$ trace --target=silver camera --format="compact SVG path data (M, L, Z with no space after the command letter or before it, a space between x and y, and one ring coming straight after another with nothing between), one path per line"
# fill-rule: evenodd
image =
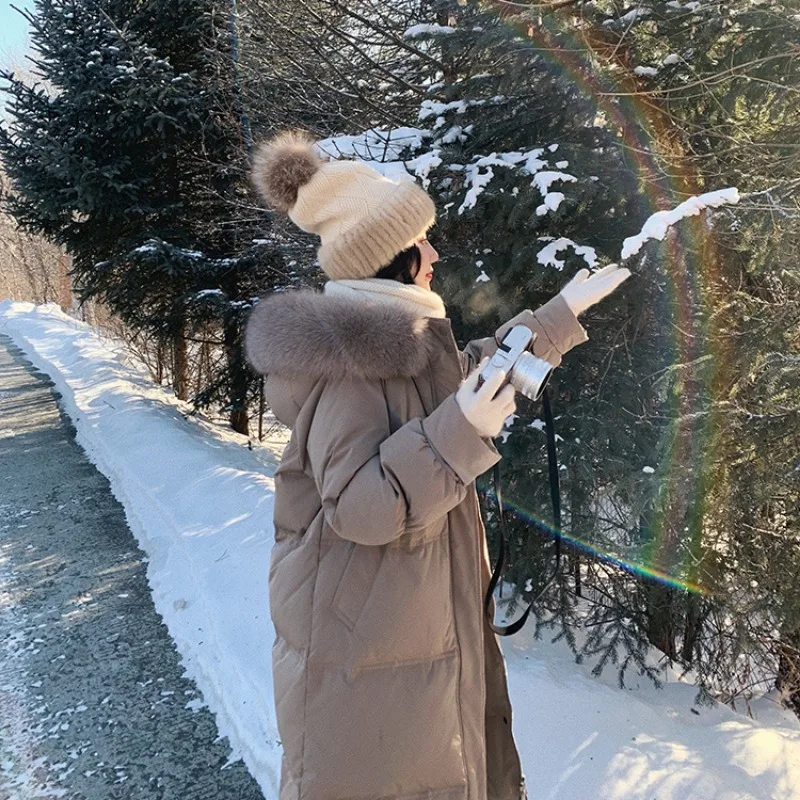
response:
M495 353L480 374L478 384L482 385L497 369L507 373L503 386L510 383L520 392L531 400L537 400L545 387L553 368L551 364L527 351L534 338L533 332L524 325L515 325L505 336Z

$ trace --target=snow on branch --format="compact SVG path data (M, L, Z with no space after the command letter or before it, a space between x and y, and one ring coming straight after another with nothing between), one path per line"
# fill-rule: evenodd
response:
M669 227L689 216L696 215L706 208L737 204L740 198L737 188L733 187L702 194L698 196L691 197L673 209L656 212L646 220L639 234L624 240L621 255L622 261L636 254L646 242L651 239L663 240Z
M403 34L403 38L408 39L412 39L430 35L444 35L454 33L455 29L449 26L434 24L418 24L407 29Z
M595 249L589 246L582 246L578 245L570 239L562 237L553 240L537 254L537 262L546 266L552 266L559 270L563 269L565 261L557 258L558 253L571 247L577 255L583 257L589 267L593 267L597 266L597 258ZM551 237L539 237L539 241L546 241Z
M411 179L411 175L421 178L423 187L427 188L429 183L428 172L442 162L438 156L439 150L434 148L404 163L401 159L401 155L406 152L416 152L421 150L426 139L430 139L433 135L430 131L418 128L402 127L389 130L373 128L356 135L342 135L328 138L317 143L318 148L325 154L333 158L351 158L364 162L390 180L398 181Z
M354 158L369 162L372 167L377 163L397 160L402 152L408 149L415 151L421 148L425 139L431 138L433 134L425 129L406 127L387 129L372 128L356 135L343 135L327 138L317 143L317 147L325 154L335 159L343 157Z
M468 135L470 127L453 126L437 139L434 130L406 127L387 130L374 128L355 135L340 135L323 140L317 145L322 152L332 158L354 158L366 163L391 180L398 181L414 177L420 179L424 189L430 185L430 172L443 163L440 146ZM578 183L577 177L560 170L569 163L560 159L555 170L550 169L548 161L541 157L547 152L554 153L560 148L556 142L547 146L524 151L510 151L475 157L471 164L448 164L450 171L463 171L465 175L464 187L466 192L464 199L457 211L459 215L476 206L479 197L495 177L494 167L516 170L532 177L531 183L541 194L542 202L536 209L536 215L541 216L558 209L566 197L562 192L549 190L553 182ZM444 103L428 100L423 101L419 114L420 119L436 116L435 129L444 125L444 114L448 112L463 113L469 105L503 101L501 95L488 100L468 101L460 100ZM418 154L408 159L408 153Z
M540 216L557 209L566 197L560 192L550 192L550 186L554 181L577 182L577 177L564 172L547 170L548 162L540 158L545 152L545 148L537 148L526 152L518 151L497 153L477 159L473 164L464 166L466 176L465 185L470 186L463 202L458 211L459 215L476 205L478 196L482 193L494 176L493 166L499 166L518 169L522 172L533 176L532 185L538 189L543 198L543 203L537 207L536 214ZM547 149L551 152L555 152L559 145L550 145ZM486 172L481 172L481 168L485 168ZM558 162L566 165L567 162Z

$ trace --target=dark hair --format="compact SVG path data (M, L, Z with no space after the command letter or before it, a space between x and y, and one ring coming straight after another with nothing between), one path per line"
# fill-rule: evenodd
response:
M412 284L421 267L421 254L419 249L415 243L412 246L402 251L386 266L380 269L373 277L384 279L392 279L407 284Z

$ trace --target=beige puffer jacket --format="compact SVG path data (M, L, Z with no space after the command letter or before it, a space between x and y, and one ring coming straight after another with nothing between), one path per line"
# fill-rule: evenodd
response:
M447 319L418 319L400 306L367 305L306 290L265 297L254 309L246 329L246 353L255 370L267 375L264 392L271 409L293 432L275 476L274 540L269 575L270 610L276 633L272 653L276 710L283 751L280 800L519 800L527 795L513 734L505 665L497 637L484 622L483 600L491 572L474 480L501 458L490 440L480 438L461 413L453 395L469 368L496 349L495 337L472 342L459 353ZM588 337L560 295L533 314L527 310L499 330L521 321L538 333L533 352L556 365L570 348Z

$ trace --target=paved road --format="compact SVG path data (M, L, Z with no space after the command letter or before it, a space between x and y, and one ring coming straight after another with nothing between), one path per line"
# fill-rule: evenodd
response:
M0 336L0 800L38 800L45 797L72 800L134 800L262 800L261 790L240 761L225 767L231 752L226 740L219 741L213 715L204 707L194 682L182 677L178 653L152 602L146 578L145 556L126 525L123 509L113 496L106 478L95 469L75 442L73 426L59 410L50 380L31 366L7 336Z

